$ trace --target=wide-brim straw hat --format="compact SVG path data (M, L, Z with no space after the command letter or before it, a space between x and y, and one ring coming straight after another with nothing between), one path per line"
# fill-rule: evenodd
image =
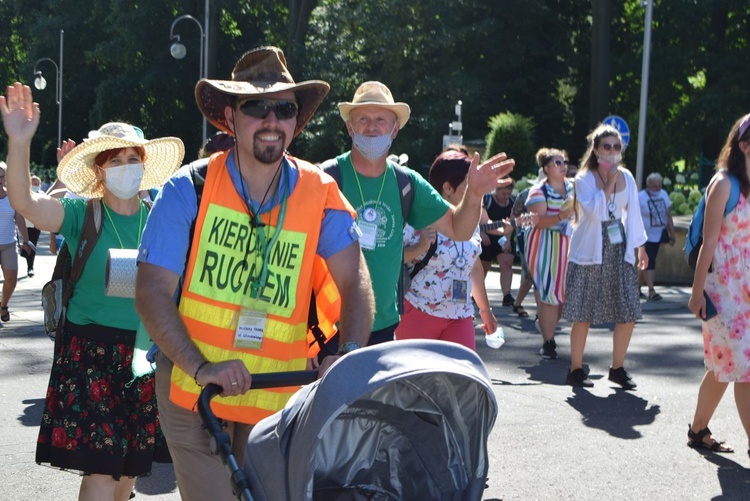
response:
M391 92L383 83L376 81L369 81L360 85L355 94L351 102L344 102L338 103L340 114L344 121L348 122L352 110L364 106L375 106L389 110L396 114L399 123L399 127L403 128L408 121L410 116L410 108L408 104L401 102L395 102Z
M178 137L168 137L146 140L139 129L129 124L117 122L112 122L104 125L95 131L91 131L86 139L67 154L60 163L57 170L57 176L66 186L68 190L84 198L93 198L102 197L104 193L103 183L99 181L94 170L94 160L99 153L110 150L123 148L140 147L145 149L144 172L140 187L141 191L161 187L181 165L185 152L183 143Z
M231 80L218 80L202 79L196 84L195 95L197 104L201 112L213 126L234 136L225 119L225 107L233 105L236 100L248 97L275 99L283 92L292 90L296 95L298 107L297 123L294 134L295 138L305 127L330 90L330 86L326 81L312 80L295 83L287 67L285 56L279 47L265 46L246 52L239 60L234 67Z

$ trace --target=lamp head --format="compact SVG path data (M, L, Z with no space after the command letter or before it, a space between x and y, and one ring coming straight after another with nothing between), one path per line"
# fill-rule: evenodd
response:
M35 74L34 84L35 88L39 90L43 90L46 88L47 84L46 80L42 75L41 71L36 71Z
M178 59L183 59L186 55L187 51L185 46L181 43L179 35L174 35L174 41L170 48L170 52L173 58Z

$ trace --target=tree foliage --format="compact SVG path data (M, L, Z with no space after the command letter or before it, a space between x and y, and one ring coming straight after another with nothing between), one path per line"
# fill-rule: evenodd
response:
M486 138L486 147L485 160L499 153L504 152L510 157L515 159L514 175L520 177L526 174L537 172L534 155L536 150L534 138L534 132L536 125L532 119L517 114L505 112L491 117L488 122L489 132Z
M292 152L317 162L350 148L350 141L335 103L351 100L357 86L367 80L379 80L389 86L396 100L409 103L413 115L394 143L393 152L409 154L411 166L425 169L439 152L457 100L463 103L463 135L466 140L485 138L489 118L505 111L530 118L536 124L534 149L543 146L565 148L574 160L582 154L588 129L591 86L592 2L553 0L367 0L255 0L211 0L209 76L228 80L236 59L248 49L267 43L285 48L295 79L322 79L331 83L331 92L306 130L292 145ZM201 116L195 104L194 87L199 75L200 34L197 24L185 20L174 27L189 53L179 61L169 56L169 26L178 15L191 14L202 24L205 0L166 0L159 2L136 0L0 0L0 35L7 42L0 47L0 83L32 82L34 63L45 56L58 61L60 29L65 29L63 135L79 141L105 121L126 120L140 125L148 137L175 135L185 140L188 160L195 155L201 140ZM748 70L745 60L750 32L750 4L736 0L654 0L645 161L646 171L668 172L679 158L694 166L701 152L708 158L715 158L730 126L749 101ZM640 0L609 1L612 12L610 48L609 112L625 117L631 128L631 146L625 153L627 164L635 166L645 11ZM33 145L32 162L54 165L57 139L57 107L54 97L54 67L44 61L38 66L50 83L45 91L34 91L42 110L42 121ZM0 155L5 151L5 138L0 134Z

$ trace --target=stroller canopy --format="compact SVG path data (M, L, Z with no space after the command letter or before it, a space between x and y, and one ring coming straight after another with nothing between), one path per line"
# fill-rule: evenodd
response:
M487 440L497 414L497 404L484 364L474 352L454 343L420 340L405 340L386 343L354 351L338 360L322 379L297 391L284 410L258 423L250 434L246 451L244 470L250 482L253 495L257 500L406 500L410 499L455 500L481 499L488 471Z

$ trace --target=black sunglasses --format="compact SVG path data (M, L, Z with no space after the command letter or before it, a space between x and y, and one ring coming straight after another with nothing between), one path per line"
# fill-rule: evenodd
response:
M618 143L613 144L605 143L601 143L600 145L605 151L609 151L613 149L616 151L621 151L622 149L622 144Z
M265 119L272 110L278 120L288 120L296 117L298 112L298 106L296 102L284 100L269 100L249 99L239 103L238 107L243 114L247 116L260 119Z

